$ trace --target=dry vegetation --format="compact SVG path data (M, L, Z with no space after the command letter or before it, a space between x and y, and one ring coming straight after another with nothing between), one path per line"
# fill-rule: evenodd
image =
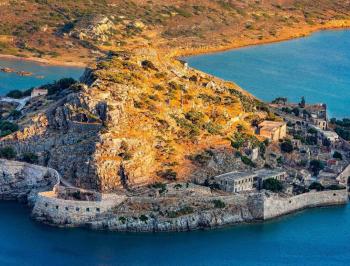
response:
M111 0L91 1L81 0L71 1L63 0L59 1L49 0L12 0L0 2L0 53L27 56L41 57L66 61L72 61L89 62L98 55L95 50L108 50L123 47L130 47L149 45L183 54L238 46L257 43L265 41L273 41L301 35L320 28L346 26L350 13L349 1L339 0L323 0L319 1L299 0L192 0L185 1L181 0L170 1L166 0ZM100 42L89 42L76 39L68 34L78 24L97 15L104 15L110 18L115 25L110 34L108 41ZM135 27L135 22L142 22L142 27Z
M20 120L21 131L7 137L8 143L16 143L46 156L39 157L77 185L109 192L122 186L148 184L158 180L187 179L196 168L203 168L202 162L210 159L212 151L224 150L235 156L233 148L238 151L237 145L258 146L261 140L254 136L252 125L265 118L274 119L266 106L235 85L185 67L181 62L174 60L173 56L220 49L288 38L322 28L346 26L350 13L349 1L339 0L330 1L288 0L231 0L172 0L117 0L85 1L51 0L19 1L0 1L0 53L43 58L53 60L92 63L92 71L85 76L85 83L58 102L48 103L44 110L35 108ZM91 130L84 142L80 136L88 130L77 132L68 128L70 123L88 128L98 123L102 129ZM56 147L40 145L48 139L55 143L63 143ZM109 51L109 56L96 62L96 57L105 56ZM67 129L71 138L66 145Z

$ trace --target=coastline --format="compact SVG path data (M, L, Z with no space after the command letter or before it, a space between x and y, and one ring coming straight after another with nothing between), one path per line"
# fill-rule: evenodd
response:
M61 66L67 67L78 68L84 68L88 65L86 64L81 62L75 61L77 62L63 62L59 60L50 60L41 58L33 57L21 57L13 55L4 54L0 54L0 59L16 60L21 61L25 61L34 62L38 63L42 65Z
M335 20L337 21L332 21L326 24L321 24L313 26L296 29L290 28L284 28L281 35L277 37L253 40L249 39L237 40L233 40L229 45L211 47L209 46L200 48L182 49L174 49L169 53L173 58L177 58L201 55L215 53L223 52L231 50L254 46L263 45L282 42L295 39L307 37L315 33L323 31L331 30L335 30L350 29L350 20Z
M177 58L201 55L222 52L246 47L277 43L295 39L307 37L313 34L321 31L349 29L350 27L350 20L335 20L324 24L312 25L305 25L298 28L293 28L287 27L282 29L278 37L272 37L260 39L250 39L244 38L232 39L229 44L220 46L212 46L208 45L203 47L184 49L168 48L160 51L164 53L165 56L172 59ZM16 60L30 61L45 65L72 67L87 67L90 63L83 63L78 58L73 62L65 62L61 60L53 59L47 59L35 57L22 57L9 54L0 54L0 58Z

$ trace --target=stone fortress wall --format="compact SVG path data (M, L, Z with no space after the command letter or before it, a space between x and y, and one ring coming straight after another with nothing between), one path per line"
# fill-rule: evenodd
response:
M319 192L313 191L295 196L283 196L264 191L253 193L240 193L213 197L204 190L194 195L194 200L198 200L198 196L209 204L215 199L219 199L230 205L237 206L228 210L224 209L211 209L203 213L197 212L176 218L171 221L162 219L154 218L147 223L132 219L125 224L120 221L117 214L113 214L113 210L127 199L131 201L147 201L148 198L128 197L122 194L103 194L72 187L60 187L60 175L56 170L48 168L15 161L0 160L0 199L18 199L31 197L34 207L32 213L33 217L40 221L60 226L82 226L87 225L93 228L132 231L167 231L192 230L204 227L215 227L230 224L270 219L307 208L344 204L348 201L348 189L323 191ZM151 198L150 203L155 199Z
M334 190L315 192L312 191L308 193L306 193L291 197L282 197L275 195L269 196L271 197L264 196L263 205L263 219L265 220L274 218L290 213L300 210L308 208L335 205L346 204L348 201L348 193L346 188L341 190Z
M337 179L341 184L346 185L347 185L348 179L350 176L350 163L337 177Z
M51 191L43 192L38 193L32 213L32 215L36 220L51 223L56 225L73 226L78 226L94 219L122 203L127 198L123 195L111 194L101 194L99 199L95 200L71 200L58 198L55 190Z

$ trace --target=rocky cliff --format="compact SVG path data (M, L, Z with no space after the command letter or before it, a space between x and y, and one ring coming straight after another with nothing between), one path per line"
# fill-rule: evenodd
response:
M58 173L54 170L39 166L29 164L21 162L11 161L4 160L0 159L0 200L21 200L26 201L29 195L35 195L38 191L47 190L51 190L54 185L58 182Z
M74 86L55 98L47 107L34 115L29 111L21 121L22 130L2 139L0 146L13 146L19 154L30 151L39 155L40 163L58 170L63 177L79 187L95 189L106 192L122 187L126 188L151 183L158 179L173 180L188 179L193 170L204 165L193 164L193 155L208 149L230 149L230 138L238 125L247 134L254 135L250 128L250 121L265 114L257 110L264 105L235 85L188 68L185 64L148 49L139 49L132 52L124 51L115 53L86 70L80 84Z

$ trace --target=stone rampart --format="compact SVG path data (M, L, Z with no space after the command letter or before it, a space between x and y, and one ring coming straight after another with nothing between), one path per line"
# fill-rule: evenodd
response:
M36 220L52 224L66 226L78 226L83 224L96 218L100 215L109 211L120 204L125 200L126 196L113 194L101 194L101 199L97 201L85 201L69 200L57 198L56 192L52 191L47 192L42 192L38 194L35 203L32 213L32 215Z
M327 206L333 205L344 204L348 203L348 193L346 189L340 190L333 190L318 192L312 192L306 193L291 197L283 197L275 195L264 196L264 200L263 211L264 220L271 219L283 215L307 208Z
M350 176L350 164L346 166L342 172L338 175L336 179L342 184L345 185L347 185L348 179Z

